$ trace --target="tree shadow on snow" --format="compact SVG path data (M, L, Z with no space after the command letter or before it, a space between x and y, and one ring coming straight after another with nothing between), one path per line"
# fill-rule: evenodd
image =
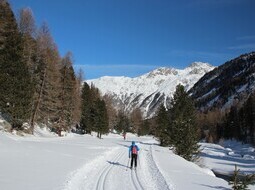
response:
M241 157L236 157L228 155L221 156L217 155L212 155L201 152L200 155L201 157L205 157L213 159L220 160L235 162L241 164L250 164L250 165L254 163L254 160L248 160Z
M216 162L214 163L225 165L233 166L234 169L235 165L239 168L242 167L240 168L248 168L253 170L249 170L251 173L252 171L255 172L255 165L253 162L252 164L250 163L243 164L239 163L226 163L220 162ZM240 169L242 170L244 169Z

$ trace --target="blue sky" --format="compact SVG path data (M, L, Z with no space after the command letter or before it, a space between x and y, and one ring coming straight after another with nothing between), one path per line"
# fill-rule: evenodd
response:
M9 0L15 12L24 7L29 7L32 9L38 28L44 20L48 23L53 37L62 56L68 51L73 52L75 69L82 68L85 74L86 79L97 78L104 75L115 76L126 76L133 77L138 76L158 67L164 66L178 68L184 68L195 61L202 61L217 66L244 53L255 51L255 1L253 0L35 0Z

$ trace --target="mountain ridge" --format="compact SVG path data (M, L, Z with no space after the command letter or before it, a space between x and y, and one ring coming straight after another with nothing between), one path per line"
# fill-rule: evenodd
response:
M164 103L165 106L168 107L171 98L175 90L176 85L180 84L184 85L186 90L188 90L206 73L210 71L215 68L215 67L207 63L198 62L194 62L184 69L178 69L166 67L160 67L142 75L137 77L132 78L128 77L121 76L115 77L106 76L86 81L90 86L92 84L96 87L101 91L102 95L107 95L112 97L114 103L114 107L118 110L123 110L128 113L131 113L135 108L139 108L142 111L144 118L152 117L155 113L160 104Z
M197 107L202 111L209 110L215 108L219 108L223 110L228 109L234 104L241 103L241 104L250 96L248 95L255 91L255 52L251 52L249 53L243 54L238 57L226 62L215 69L207 73L191 88L189 92L192 97L196 100Z

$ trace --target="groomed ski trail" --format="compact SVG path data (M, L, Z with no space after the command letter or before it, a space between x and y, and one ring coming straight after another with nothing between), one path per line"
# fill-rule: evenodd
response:
M71 174L65 185L64 190L85 190L89 189L94 190L148 190L153 189L168 190L172 190L175 188L168 188L173 187L172 184L167 184L166 181L158 168L156 163L153 158L153 150L152 145L142 142L138 143L140 150L138 158L138 163L137 170L133 170L129 169L130 163L128 160L128 147L130 144L130 142L119 142L117 147L112 148L111 150L107 151L102 155L96 158ZM129 163L129 167L127 164Z

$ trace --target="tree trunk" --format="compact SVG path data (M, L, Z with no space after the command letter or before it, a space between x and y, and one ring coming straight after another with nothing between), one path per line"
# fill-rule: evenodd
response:
M40 102L41 104L41 99L44 86L45 82L46 74L46 70L47 70L45 67L44 72L43 79L42 83L40 87L40 92L38 98L36 102L35 108L32 114L31 121L30 123L32 128L32 134L34 130L34 125L35 119L39 108Z

